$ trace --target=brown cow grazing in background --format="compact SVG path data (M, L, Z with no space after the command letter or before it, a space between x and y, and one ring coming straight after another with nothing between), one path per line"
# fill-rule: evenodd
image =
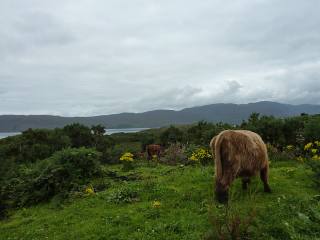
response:
M216 197L219 202L223 203L228 201L228 189L236 177L242 177L242 185L245 190L250 182L250 177L254 176L260 173L260 177L264 185L264 192L271 192L268 182L268 175L269 165L267 149L265 144L259 135L253 132L244 130L225 130L216 136L211 140L210 145L215 156L215 176L216 186L215 191Z
M158 160L160 159L161 150L161 146L157 144L151 144L146 146L147 155L147 159L150 160L152 159L154 155L156 155Z

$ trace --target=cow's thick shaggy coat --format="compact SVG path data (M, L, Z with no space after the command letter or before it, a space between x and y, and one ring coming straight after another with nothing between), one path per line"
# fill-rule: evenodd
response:
M147 159L150 160L152 159L154 155L157 156L158 161L160 159L161 151L162 150L161 145L155 144L151 144L146 146L147 155Z
M215 191L216 197L219 202L224 202L228 201L228 189L236 177L241 177L242 179L243 188L246 189L250 181L250 177L254 176L260 173L260 177L264 185L264 192L271 192L268 182L268 175L269 165L267 149L265 144L259 135L253 132L244 130L225 130L213 138L210 143L210 146L215 156L215 175L216 187Z

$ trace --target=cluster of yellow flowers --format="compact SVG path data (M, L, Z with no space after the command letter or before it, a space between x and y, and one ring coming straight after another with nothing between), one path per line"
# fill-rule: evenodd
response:
M320 155L314 155L312 158L312 160L320 160Z
M304 150L306 151L310 149L312 147L313 143L309 142L311 143L309 143L304 146Z
M133 162L133 158L135 156L129 152L124 153L120 158L120 161L127 162Z
M85 189L85 193L88 194L94 194L95 192L93 187L91 186L89 186Z
M153 202L152 207L155 208L160 208L161 206L161 202L157 200Z
M290 151L294 149L294 146L292 145L287 145L286 148L289 152Z
M208 158L211 158L211 155L208 150L207 150L203 148L200 148L198 149L192 153L191 157L189 159L192 161L196 162L200 162Z
M315 142L310 142L305 145L304 148L305 151L308 156L311 157L312 160L320 160L320 141L313 141Z
M296 160L300 162L304 162L305 160L305 158L301 156L297 157Z

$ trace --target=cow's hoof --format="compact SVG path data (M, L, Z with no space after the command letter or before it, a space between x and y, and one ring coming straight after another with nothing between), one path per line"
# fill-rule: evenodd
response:
M272 192L269 186L265 187L264 188L264 192L269 193L271 193Z
M228 192L219 192L217 193L216 194L216 200L221 204L226 204L228 201Z

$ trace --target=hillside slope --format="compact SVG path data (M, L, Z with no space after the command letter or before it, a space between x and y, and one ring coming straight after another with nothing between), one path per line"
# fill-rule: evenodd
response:
M119 181L119 179L105 179L109 183L108 188L98 193L80 197L75 197L65 204L60 204L56 199L49 203L18 210L7 220L0 221L0 239L108 239L112 240L139 239L168 239L173 240L190 239L219 239L214 231L224 222L225 209L213 201L213 166L204 167L196 166L171 166L159 165L155 166L141 163L133 170L129 172L122 172L121 166L106 167L114 172L116 176L127 176L129 181ZM241 181L237 180L232 186L229 218L233 216L240 217L240 224L244 224L251 215L250 228L245 239L319 239L320 234L318 225L320 206L314 198L318 193L312 186L312 178L309 170L302 165L295 162L282 162L277 164L272 160L270 175L270 185L273 191L271 194L264 193L262 183L258 177L254 179L247 191L241 190Z
M169 110L157 110L140 113L125 113L88 117L66 117L46 115L4 115L0 116L0 132L17 132L25 130L29 128L50 128L61 127L74 122L78 122L87 125L101 124L109 128L150 127L148 128L166 126L172 124L186 124L193 123L197 121L204 120L211 122L223 122L235 124L247 119L252 112L257 112L263 115L273 115L278 117L282 117L300 115L301 113L316 114L320 114L320 105L292 105L273 102L256 102L258 103L240 104L214 104L183 109L179 111Z

